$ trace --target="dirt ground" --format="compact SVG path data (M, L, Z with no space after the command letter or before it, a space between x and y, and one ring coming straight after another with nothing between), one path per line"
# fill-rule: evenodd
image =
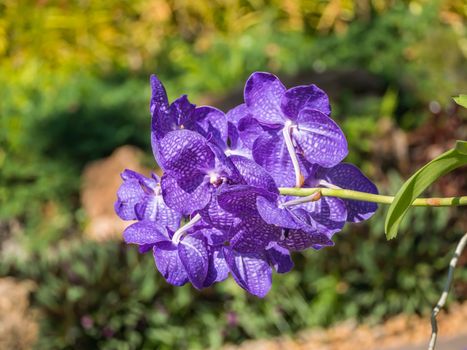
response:
M248 341L238 346L227 345L223 350L384 350L419 350L426 349L431 335L431 326L430 319L413 316L399 315L378 326L359 325L353 322L348 321L327 329L313 329L300 332L293 338L280 338L265 340ZM460 305L451 305L449 313L442 311L438 317L439 334L436 350L467 350L467 302Z

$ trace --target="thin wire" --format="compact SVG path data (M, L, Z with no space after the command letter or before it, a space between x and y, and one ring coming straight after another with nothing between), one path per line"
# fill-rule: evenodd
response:
M438 302L434 308L431 315L431 321L432 331L430 341L428 346L428 350L434 350L436 344L438 329L436 317L445 304L450 290L456 265L461 254L467 243L467 233L465 233L458 243L453 256L451 260L449 265L449 269L447 279L445 283L444 289Z

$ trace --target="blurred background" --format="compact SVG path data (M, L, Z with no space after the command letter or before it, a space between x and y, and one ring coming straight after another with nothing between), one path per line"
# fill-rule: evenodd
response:
M156 73L164 83L171 100L186 93L195 104L212 104L226 111L242 101L243 82L255 70L275 72L288 86L315 83L330 94L334 116L346 133L351 151L348 160L357 164L377 184L381 193L393 194L414 170L453 145L455 139L467 139L467 114L450 97L467 92L467 4L462 0L427 1L377 0L195 0L21 0L0 0L0 349L122 349L214 349L252 339L269 339L350 321L371 326L400 315L427 315L437 300L455 242L467 227L465 209L412 209L395 241L386 242L383 225L386 208L381 208L367 224L349 225L335 239L336 247L294 255L296 268L288 275L275 275L273 289L263 301L248 295L230 280L199 293L190 286L175 288L165 283L154 267L152 255L138 255L135 249L121 245L120 236L125 224L112 213L121 170L127 167L146 172L157 167L150 151L149 74ZM451 196L467 193L466 169L460 169L439 181L427 195ZM450 301L464 302L467 298L467 268L458 270ZM462 256L460 266L467 264L467 255Z

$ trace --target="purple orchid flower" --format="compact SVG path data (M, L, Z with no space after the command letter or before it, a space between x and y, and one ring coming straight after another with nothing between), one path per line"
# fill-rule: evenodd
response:
M145 220L136 223L128 227L125 231L123 235L125 242L129 244L135 244L139 246L141 253L152 249L156 265L158 270L169 283L178 286L191 282L195 288L200 289L210 286L215 282L218 282L226 279L228 275L228 269L224 259L220 248L208 245L208 237L212 235L213 229L207 229L202 226L189 227L183 233L190 231L189 234L181 235L175 238L173 231L167 230L156 222Z
M225 244L228 239L228 235L201 223L176 232L168 230L154 222L145 220L135 223L126 229L123 236L126 243L139 245L141 253L152 250L157 268L167 282L176 286L180 286L190 282L195 288L200 289L208 287L214 283L225 280L230 272L238 284L247 291L259 297L264 297L271 288L272 276L271 265L279 273L284 273L292 270L293 264L288 251L275 244L260 252L242 253Z
M244 92L245 106L236 111L237 124L240 134L247 134L241 138L252 147L252 153L255 161L271 173L278 186L294 186L301 187L306 176L306 166L304 161L326 167L332 167L344 159L348 152L346 139L339 127L329 116L331 111L327 95L315 85L299 86L287 90L277 77L269 73L256 72L252 74L246 83ZM258 134L262 128L263 132Z
M162 225L174 230L178 229L182 216L180 213L168 207L165 203L163 197L159 179L157 175L153 174L148 178L136 172L127 169L121 175L123 182L117 193L117 200L115 203L115 210L118 216L124 220L148 220L155 221Z
M347 143L341 130L330 118L330 106L326 94L314 85L295 87L287 90L275 75L265 73L253 73L245 85L245 103L224 114L213 107L195 107L184 95L169 104L165 88L156 76L151 76L152 94L150 108L152 119L151 141L155 157L164 174L160 180L155 174L150 179L128 169L122 173L123 183L118 191L114 210L123 220L138 220L124 231L125 243L138 245L140 253L152 251L157 269L170 284L180 286L189 282L197 289L202 289L227 278L229 272L240 287L259 297L264 297L271 288L273 269L278 273L286 273L294 267L290 252L311 248L318 249L333 245L332 236L343 228L345 222L357 222L368 219L376 210L376 204L329 197L300 198L280 195L277 186L297 186L343 188L377 194L376 186L353 165L340 163L347 153ZM182 217L191 219L180 227Z

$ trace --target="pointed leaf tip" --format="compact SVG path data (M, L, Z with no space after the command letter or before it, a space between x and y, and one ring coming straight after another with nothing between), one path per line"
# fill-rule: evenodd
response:
M459 96L455 97L453 97L454 101L459 105L465 108L467 108L467 94L460 94Z
M460 153L464 155L467 155L467 141L465 141L457 140L456 142L455 149Z

